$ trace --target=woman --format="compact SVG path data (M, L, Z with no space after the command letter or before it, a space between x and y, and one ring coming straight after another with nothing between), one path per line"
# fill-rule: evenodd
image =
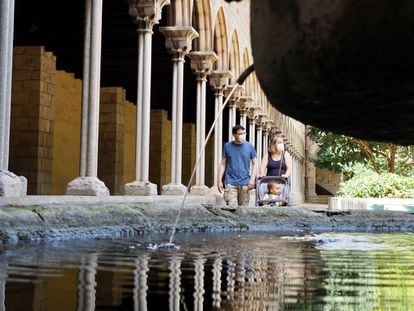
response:
M288 178L290 174L291 168L291 157L289 153L284 150L283 136L279 135L275 135L272 139L268 149L268 153L263 156L261 163L259 178L266 176L279 176L284 178Z

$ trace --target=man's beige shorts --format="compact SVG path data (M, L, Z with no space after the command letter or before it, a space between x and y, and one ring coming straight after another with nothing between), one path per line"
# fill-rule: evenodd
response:
M249 205L250 197L249 193L248 186L236 186L228 184L227 185L226 183L224 192L223 197L226 202L227 206L247 206Z

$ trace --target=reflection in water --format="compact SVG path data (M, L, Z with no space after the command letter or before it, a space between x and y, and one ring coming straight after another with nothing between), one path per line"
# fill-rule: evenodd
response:
M170 261L169 290L169 310L174 311L179 311L180 309L180 301L181 281L181 268L180 270L181 264L182 258L181 258L177 256L173 255Z
M95 310L96 286L97 285L95 279L97 273L96 269L98 265L97 261L99 256L95 253L92 253L80 259L79 271L78 276L78 292L77 311L91 311Z
M222 266L222 259L219 255L219 257L214 259L213 268L213 288L212 295L213 307L219 309L221 305L221 286Z
M147 283L148 277L148 273L149 269L148 264L150 257L146 254L142 255L142 256L135 259L135 268L133 272L134 276L133 300L134 302L134 311L147 311L147 301L148 281Z
M194 299L194 310L197 311L202 311L203 309L204 295L205 292L204 287L204 266L206 259L201 255L197 255L197 257L194 262L195 275L194 280L195 278Z
M4 311L5 309L5 290L7 274L7 263L0 259L0 311Z
M56 310L57 305L61 311L72 310L84 311L116 309L140 311L153 310L287 310L410 310L414 304L414 242L410 234L359 235L343 234L322 235L314 237L284 239L274 234L247 234L241 235L228 234L216 235L192 235L190 240L176 238L181 247L179 251L168 249L149 251L146 247L130 249L129 245L136 244L137 240L122 240L69 243L20 249L6 250L0 255L0 310ZM65 299L62 293L71 293L73 299Z
M227 296L227 300L234 300L235 280L235 267L236 265L232 260L228 259L227 262L227 275L226 279L227 283L227 290L226 288Z

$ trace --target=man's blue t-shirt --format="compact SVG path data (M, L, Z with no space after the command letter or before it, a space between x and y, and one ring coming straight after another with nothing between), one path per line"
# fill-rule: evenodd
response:
M250 176L250 161L256 157L256 153L255 149L252 144L248 142L244 142L241 144L237 144L233 142L227 142L223 148L222 157L226 159L225 184L238 185L248 185Z

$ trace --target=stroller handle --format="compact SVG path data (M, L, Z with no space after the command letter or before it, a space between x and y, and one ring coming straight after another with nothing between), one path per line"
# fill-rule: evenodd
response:
M257 180L261 181L259 182L264 182L272 180L274 180L285 183L288 181L288 177L276 176L265 176L261 177L258 177Z

